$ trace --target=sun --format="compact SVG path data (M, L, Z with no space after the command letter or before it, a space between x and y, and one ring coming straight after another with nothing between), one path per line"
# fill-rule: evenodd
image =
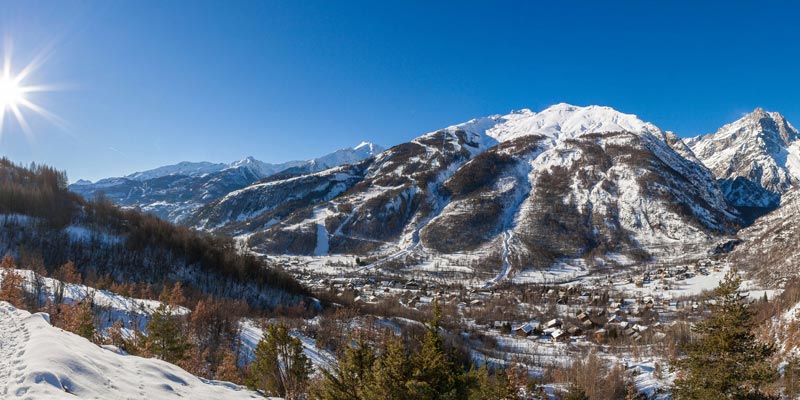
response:
M32 73L39 68L47 57L47 53L40 53L22 69L15 73L12 67L10 40L5 42L5 53L0 74L0 140L6 127L6 116L13 117L26 135L31 136L32 132L23 112L25 110L43 117L58 126L64 126L63 120L32 101L27 95L37 92L46 92L54 90L52 86L26 84Z
M13 107L18 107L21 101L25 101L24 94L24 88L19 85L15 80L8 76L2 76L0 79L0 108L7 110Z

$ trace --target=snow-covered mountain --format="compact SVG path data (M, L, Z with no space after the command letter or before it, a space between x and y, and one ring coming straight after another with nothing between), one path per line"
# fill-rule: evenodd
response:
M680 138L634 116L601 106L578 107L562 103L537 113L526 110L476 119L418 137L354 165L284 179L280 176L231 193L201 208L186 221L192 226L245 236L257 251L275 254L368 254L418 260L437 254L472 254L491 269L516 270L531 267L544 267L560 259L581 257L590 260L611 258L623 263L676 252L675 248L698 249L731 231L737 220L736 211L729 207L712 173L700 164Z
M778 112L768 112L758 108L740 119L721 128L715 133L685 140L696 156L715 174L726 197L731 204L740 207L771 209L777 207L780 203L781 196L800 180L800 133Z
M96 182L79 181L69 186L71 190L91 200L100 191L110 200L122 206L136 207L175 223L181 222L194 210L215 199L276 174L290 175L314 172L340 165L356 163L384 150L379 146L368 142L364 142L355 147L343 149L315 159L302 161L292 161L276 164L267 163L248 157L229 164L217 164L205 162L194 163L186 162L135 173L124 177L103 179Z
M201 176L207 174L214 173L226 168L229 165L222 163L198 162L191 162L185 161L177 164L161 167L146 171L133 173L124 178L139 181L144 181L170 175Z
M79 336L49 325L48 315L43 313L31 314L25 311L16 309L8 303L0 301L0 398L51 399L101 398L106 399L174 399L183 398L216 400L233 399L261 399L261 395L227 382L206 380L192 375L177 366L159 360L119 354L111 348L102 348Z

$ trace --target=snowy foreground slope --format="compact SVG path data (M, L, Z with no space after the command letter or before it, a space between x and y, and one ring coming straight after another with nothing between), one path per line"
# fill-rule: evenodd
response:
M28 399L168 399L176 398L226 400L262 398L255 393L230 383L205 380L194 376L174 365L158 360L118 354L111 349L101 348L81 337L49 325L47 314L41 313L33 314L17 309L5 302L0 302L0 398L7 399L21 398Z

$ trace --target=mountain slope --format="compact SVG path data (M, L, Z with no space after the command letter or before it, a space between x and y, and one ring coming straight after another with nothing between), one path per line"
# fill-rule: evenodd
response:
M800 180L800 134L781 114L774 112L767 112L759 108L751 113L732 123L724 126L715 133L686 140L688 144L696 156L715 174L726 197L730 203L740 207L771 209L779 206L781 196Z
M537 113L527 110L472 120L418 137L354 166L257 184L233 193L200 209L188 222L201 228L246 236L250 245L260 252L320 255L343 253L381 255L414 263L441 254L461 254L474 257L493 270L509 264L515 270L530 267L543 267L563 258L612 256L623 263L673 253L677 247L702 247L730 232L737 221L736 212L728 206L712 174L696 160L681 140L634 116L599 106L580 107L559 104Z
M295 174L310 173L337 166L356 163L383 150L380 146L365 142L353 148L342 149L335 152L315 159L304 161L293 161L277 164L265 163L250 157L228 164L196 163L184 162L147 171L134 173L125 177L102 179L95 183L79 181L69 186L70 189L88 199L93 199L97 194L102 192L106 198L121 206L136 207L174 223L180 223L193 211L205 204L229 193L276 174Z
M800 189L796 188L783 194L780 206L773 211L759 218L750 226L740 231L737 235L742 241L731 254L731 258L739 267L753 272L754 276L770 287L779 286L786 282L791 278L800 275L797 266L800 261L800 203Z
M47 314L32 314L16 309L6 302L0 302L0 394L1 398L52 399L98 398L143 399L162 399L183 398L215 400L220 399L256 399L264 397L231 383L201 379L174 365L158 360L118 354L111 350L99 347L81 337L49 325Z

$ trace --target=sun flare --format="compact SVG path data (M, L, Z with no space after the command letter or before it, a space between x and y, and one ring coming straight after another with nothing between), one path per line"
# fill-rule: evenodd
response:
M6 116L12 116L25 134L29 136L33 134L22 111L28 110L60 126L64 125L62 120L28 98L28 94L36 92L44 92L51 91L53 87L41 85L31 85L25 83L33 72L40 66L46 58L46 54L40 54L17 73L12 70L12 64L10 46L10 42L6 41L5 53L0 76L0 140L6 127Z
M6 76L0 77L0 108L7 109L13 107L17 107L24 98L24 90L13 78Z

